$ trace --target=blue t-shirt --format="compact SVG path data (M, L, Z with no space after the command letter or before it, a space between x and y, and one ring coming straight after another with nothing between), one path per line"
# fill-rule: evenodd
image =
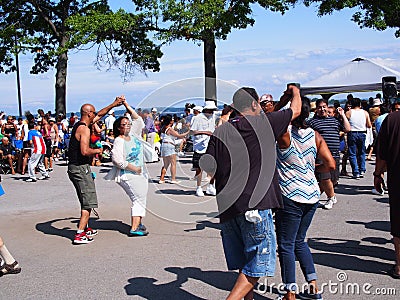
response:
M130 141L125 141L124 146L124 153L126 153L126 161L127 161L134 166L143 168L144 164L143 153L143 145L136 137L132 136L131 137ZM123 169L124 173L128 173L135 174L134 172L128 170L124 170Z

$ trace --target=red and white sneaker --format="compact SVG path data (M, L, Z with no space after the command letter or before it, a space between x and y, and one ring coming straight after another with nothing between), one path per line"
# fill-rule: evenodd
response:
M98 233L98 231L93 229L89 227L88 226L85 230L85 234L89 237L92 237L97 235Z
M83 233L75 234L75 235L73 243L76 244L87 244L93 241L93 238L87 236L85 232L81 232Z

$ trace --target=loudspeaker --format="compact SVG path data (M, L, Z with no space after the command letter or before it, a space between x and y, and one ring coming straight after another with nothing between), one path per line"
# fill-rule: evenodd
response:
M395 76L385 76L387 77L382 77L382 86L383 98L389 100L387 99L395 98L397 97L397 93L396 78Z

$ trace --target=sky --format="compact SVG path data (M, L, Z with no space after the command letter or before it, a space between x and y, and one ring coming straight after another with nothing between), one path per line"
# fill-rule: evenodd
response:
M365 57L400 72L400 40L395 38L393 28L381 32L366 28L360 29L357 24L351 21L352 10L344 10L327 16L317 17L316 7L306 8L300 4L283 15L268 11L256 6L253 11L255 25L244 30L233 30L226 40L217 41L216 60L218 84L218 100L230 104L232 93L240 86L254 86L259 94L271 93L277 100L288 82L306 83L334 70L357 57ZM176 106L182 105L190 99L197 99L203 97L203 47L191 41L176 41L162 48L164 55L160 61L162 70L157 73L137 74L128 82L124 83L119 70L107 71L98 71L94 65L95 55L94 51L71 51L69 55L67 85L67 112L78 111L82 104L88 102L94 104L98 110L112 102L116 95L124 95L133 107ZM29 71L32 64L32 55L20 55L22 106L22 112L29 110L36 113L37 108L55 111L54 97L55 69L41 75L30 75ZM1 93L0 110L12 115L18 115L18 105L15 73L0 75L0 87ZM113 9L121 7L131 10L130 1L112 0L111 4ZM333 97L336 99L345 98L344 94ZM367 99L371 94L360 94Z

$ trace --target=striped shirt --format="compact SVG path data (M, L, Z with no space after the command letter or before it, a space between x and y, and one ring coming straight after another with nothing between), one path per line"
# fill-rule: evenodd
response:
M28 132L28 141L32 141L32 151L33 153L44 154L46 153L46 146L44 142L43 138L40 132L34 129L33 129Z
M315 162L317 154L317 150L314 130L310 128L303 129L299 129L293 126L289 126L289 131L291 143L287 149L280 149L277 145L277 167L279 174L279 184L283 195L296 202L310 204L316 203L319 199L320 195L320 190L314 173L315 171Z
M315 114L314 118L307 120L307 124L313 129L322 135L333 157L336 158L340 156L339 152L340 146L340 131L344 130L343 124L339 120L334 117L320 117Z

